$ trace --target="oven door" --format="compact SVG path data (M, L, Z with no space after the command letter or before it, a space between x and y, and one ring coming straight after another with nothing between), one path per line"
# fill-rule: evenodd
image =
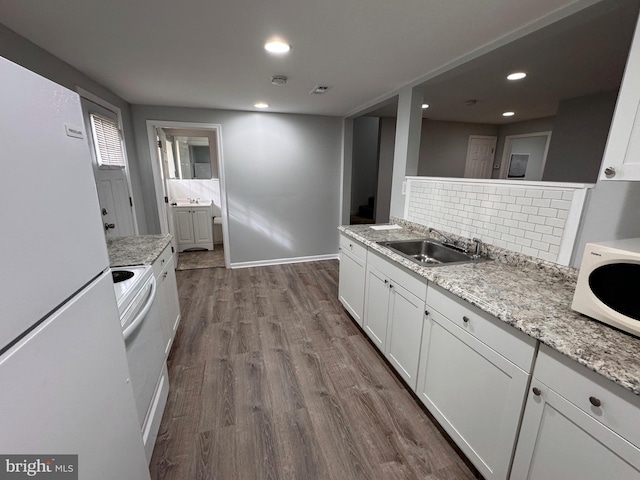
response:
M155 278L151 277L143 286L123 315L122 324L128 362L138 417L141 429L143 429L155 391L164 363L164 340L158 303L156 299L156 287Z

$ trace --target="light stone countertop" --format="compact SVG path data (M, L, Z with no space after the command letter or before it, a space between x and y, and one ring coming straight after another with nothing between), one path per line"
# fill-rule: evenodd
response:
M110 262L110 267L115 267L139 265L150 265L159 257L171 240L171 235L166 234L164 235L148 235L117 237L107 239L107 245Z
M573 311L571 307L577 272L571 268L559 266L520 255L498 255L492 252L496 260L470 264L430 267L423 267L394 253L376 242L423 238L431 236L426 232L414 229L408 222L395 221L403 226L403 230L375 231L368 225L340 226L339 231L405 267L512 326L640 396L640 339L603 324Z

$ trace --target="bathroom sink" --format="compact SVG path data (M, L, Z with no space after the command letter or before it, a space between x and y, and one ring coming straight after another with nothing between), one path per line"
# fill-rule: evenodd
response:
M486 258L474 256L444 245L430 239L425 239L421 240L392 241L378 242L381 245L390 249L396 253L423 266L430 266L447 265L485 261Z

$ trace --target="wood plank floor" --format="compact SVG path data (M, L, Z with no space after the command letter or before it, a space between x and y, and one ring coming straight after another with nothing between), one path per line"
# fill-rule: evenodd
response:
M216 268L177 272L182 319L169 361L170 393L150 467L152 479L288 480L415 479L468 479L477 477L462 459L347 314L337 299L338 261L327 261L233 270Z

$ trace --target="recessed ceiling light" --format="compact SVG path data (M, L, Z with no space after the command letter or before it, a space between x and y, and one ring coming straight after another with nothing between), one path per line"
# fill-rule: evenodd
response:
M267 103L263 102L258 102L254 104L254 107L262 109L268 108L270 106Z
M505 117L510 117L515 115L515 112L509 111L508 111L501 114Z
M283 41L279 40L275 40L265 43L264 49L271 53L281 54L289 52L291 48L289 44Z
M422 109L426 109L429 108L429 104L425 104L427 103L423 104L422 105Z
M508 80L519 80L524 78L528 75L526 73L522 72L516 72L509 74L507 77Z

